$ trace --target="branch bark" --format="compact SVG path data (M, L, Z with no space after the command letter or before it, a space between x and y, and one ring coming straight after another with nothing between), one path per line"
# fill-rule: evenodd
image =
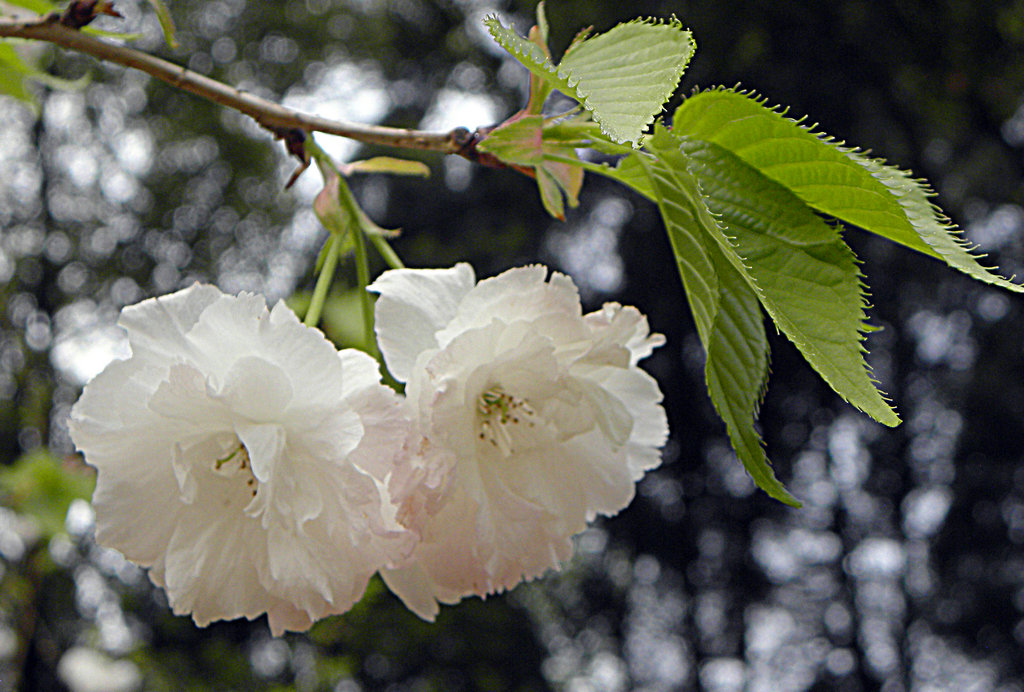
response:
M316 132L341 136L365 143L454 154L462 153L469 134L465 128L457 128L449 132L431 132L369 125L328 119L290 109L138 50L98 39L61 23L59 14L26 19L0 18L0 38L17 38L44 41L106 61L142 71L173 86L249 116L262 126L281 138L291 131Z

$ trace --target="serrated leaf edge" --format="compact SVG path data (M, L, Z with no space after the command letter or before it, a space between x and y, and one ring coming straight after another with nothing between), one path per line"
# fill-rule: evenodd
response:
M503 25L498 14L490 14L483 20L494 40L513 55L522 64L535 73L539 71L559 89L582 104L600 126L603 132L618 143L629 142L639 149L640 133L635 137L623 137L607 130L607 124L591 103L590 94L582 93L578 87L581 77L561 66L557 66L534 44ZM652 17L639 18L616 25L611 31L620 27L641 24L676 27L686 34L690 49L682 55L675 67L679 73L674 82L661 98L661 107L648 117L641 128L641 132L654 121L664 104L676 90L684 72L696 49L696 43L691 32L674 16L666 20ZM606 34L601 34L578 41L576 39L569 49L577 47L586 41ZM505 41L499 29L514 37L513 41ZM562 59L571 54L571 49ZM531 64L525 64L527 59Z
M954 223L932 200L937 194L926 179L914 176L912 172L887 163L884 159L872 157L870 151L858 147L846 146L845 140L840 140L829 134L816 130L818 123L806 124L807 116L796 118L788 116L789 107L770 103L768 98L751 89L741 89L738 84L732 87L720 85L704 89L695 89L690 96L713 92L733 93L744 97L787 120L865 169L868 174L885 187L903 211L908 224L923 247L910 247L944 262L949 266L972 278L1016 292L1024 292L1024 285L1012 283L1016 276L1004 277L996 273L996 268L982 265L978 260L983 259L988 255L963 235L964 231ZM915 185L935 225L982 270L982 276L977 276L965 271L952 262L935 242L929 242L929 237L921 234L911 217L913 204L906 191L895 188L888 182L898 177L902 182Z

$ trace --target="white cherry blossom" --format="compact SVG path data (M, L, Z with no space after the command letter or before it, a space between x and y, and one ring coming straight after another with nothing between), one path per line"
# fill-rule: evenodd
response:
M318 330L302 325L282 301L269 311L262 296L226 296L215 287L199 285L125 308L118 324L128 333L132 357L111 364L87 386L70 416L73 441L99 473L94 498L97 541L149 569L151 581L165 588L171 608L203 625L215 620L267 615L272 633L307 629L315 619L347 610L363 593L369 578L382 566L407 555L415 538L397 524L385 485L402 448L408 426L399 396L380 384L376 361L356 350L337 351Z
M646 319L634 308L608 303L600 310L583 316L577 290L569 277L535 266L517 268L478 283L468 263L448 269L386 271L369 288L380 295L376 305L377 335L387 365L395 378L406 383L406 396L420 437L412 445L412 465L391 477L392 496L402 499L398 518L419 533L420 541L409 564L381 571L388 586L419 616L432 620L440 603L454 603L466 595L496 593L561 565L572 555L572 537L597 515L614 515L632 501L637 479L661 462L659 449L667 438L667 423L657 383L636 364L663 343L663 336L650 334Z

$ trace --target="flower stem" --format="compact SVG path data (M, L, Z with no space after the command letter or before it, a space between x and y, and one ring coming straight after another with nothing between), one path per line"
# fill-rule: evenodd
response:
M380 255L391 269L401 269L406 267L397 254L390 246L385 238L378 234L368 234L369 239L374 245Z
M352 230L353 246L357 277L357 288L360 298L364 332L364 342L367 352L379 361L380 355L377 345L374 332L374 320L373 307L370 294L366 289L370 282L368 258L365 236L362 228L358 227Z
M318 324L329 287L334 275L338 260L340 243L337 235L331 234L327 240L327 253L316 284L312 298L303 322L307 326L314 327Z
M370 282L366 237L370 236L374 240L379 237L375 232L367 233L363 225L371 223L362 211L336 165L329 155L310 138L305 141L306 150L318 165L325 180L336 177L338 181L338 199L343 208L347 210L350 227L348 231L353 241L353 251L357 274L357 289L359 293L363 323L365 351L380 361L380 355L375 338L373 307L370 294L366 289ZM401 265L401 261L384 241L385 250L377 243L378 249L390 265L393 261ZM326 273L328 261L337 261L339 242L332 248L323 268ZM318 280L317 291L321 287ZM330 270L333 274L333 263ZM336 240L337 236L331 236Z

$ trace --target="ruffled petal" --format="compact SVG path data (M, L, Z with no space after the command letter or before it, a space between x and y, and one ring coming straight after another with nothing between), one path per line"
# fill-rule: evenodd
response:
M197 623L267 614L273 633L306 628L316 619L348 609L360 596L374 571L408 558L416 536L398 522L398 506L391 502L388 486L409 435L409 420L398 396L380 384L376 362L354 352L340 356L319 331L302 325L282 302L269 312L261 296L225 296L212 287L197 287L126 309L123 323L136 346L130 359L113 363L90 384L73 408L70 425L73 440L99 472L94 499L99 544L121 550L127 558L150 568L151 581L164 587L175 613L190 614Z
M146 300L123 309L118 323L128 334L133 353L140 354L147 352L176 356L187 353L192 349L185 337L197 322L201 314L213 303L224 296L215 286L196 284L174 293Z
M432 623L439 612L439 589L420 564L415 564L409 568L383 569L379 573L390 590L401 599L404 605L421 618ZM462 595L457 595L453 602L459 600Z
M293 400L294 392L291 377L281 367L261 357L255 356L243 356L234 361L223 377L223 381L218 383L212 376L208 381L208 391L211 398L220 402L237 417L241 417L251 421L262 422L280 419L282 412L286 410Z
M467 263L460 263L449 269L402 269L385 271L367 289L380 294L375 307L377 340L389 370L399 381L405 382L409 380L413 366L420 353L437 347L436 335L454 316L462 299L472 288L475 280L472 268Z
M660 343L660 337L649 335L646 321L637 310L610 304L601 312L583 317L576 289L569 278L537 266L514 269L479 283L463 297L454 316L436 333L436 340L417 357L405 390L420 430L408 446L413 460L388 486L401 507L397 517L420 534L410 561L384 571L385 582L416 614L431 620L441 604L470 595L487 596L562 566L572 554L572 538L598 515L613 515L630 503L642 472L658 464L667 428L660 393L652 378L636 368L636 361Z
M341 361L344 374L342 386L341 395L346 397L365 390L377 390L382 378L378 362L366 353L355 349L344 349L336 353L336 357Z
M245 447L253 474L258 481L265 483L273 479L274 469L284 450L287 437L285 430L280 424L238 424L235 429L239 439Z
M647 320L636 308L628 306L624 307L617 303L604 303L601 310L585 315L584 320L593 331L595 338L602 342L618 344L628 349L631 355L630 365L634 366L653 352L654 348L664 345L665 337L660 334L651 334Z

